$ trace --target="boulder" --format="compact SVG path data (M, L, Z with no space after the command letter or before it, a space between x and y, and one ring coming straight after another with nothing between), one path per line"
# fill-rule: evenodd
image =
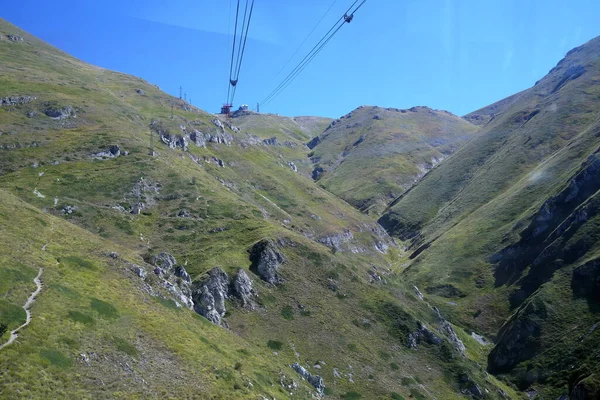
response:
M278 274L278 269L284 261L284 258L275 244L270 240L261 240L250 249L251 270L256 273L265 281L271 284L277 284L281 283L281 279Z
M291 368L293 369L303 378L311 384L317 391L320 395L324 395L325 386L322 377L317 375L313 375L304 368L297 363L292 363Z
M287 163L290 168L295 172L299 171L298 170L297 165L296 167L295 163L290 161L290 162Z

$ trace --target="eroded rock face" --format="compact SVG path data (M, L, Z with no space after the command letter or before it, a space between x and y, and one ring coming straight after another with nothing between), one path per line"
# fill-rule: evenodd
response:
M309 372L303 367L297 363L292 363L291 368L293 369L316 389L318 393L322 395L324 393L325 387L322 377L317 375L314 375Z
M203 316L215 324L222 325L224 321L222 319L226 312L225 300L229 298L230 293L229 288L229 277L221 268L216 267L209 271L206 277L202 280L193 284L192 295L194 302L194 310L199 314Z
M270 240L262 240L254 245L250 250L250 260L252 263L251 270L258 274L263 280L271 284L277 284L281 283L281 279L278 274L278 269L284 261L284 258L275 244Z
M545 304L536 298L520 308L518 312L513 315L510 320L503 325L499 332L497 344L488 356L488 371L492 373L501 373L508 372L520 362L529 359L535 355L539 345L538 339L540 335L540 322L547 317L547 312Z
M253 287L253 283L251 279L248 275L245 270L240 268L237 273L233 280L232 285L232 291L235 296L241 300L243 307L251 309L255 309L255 301L254 303L255 292Z

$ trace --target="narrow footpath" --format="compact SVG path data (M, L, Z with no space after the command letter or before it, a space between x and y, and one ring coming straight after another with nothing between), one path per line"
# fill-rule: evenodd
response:
M42 288L42 284L40 279L43 272L43 268L40 268L38 274L34 279L34 283L36 284L36 289L30 296L23 307L26 313L26 319L25 323L15 329L11 331L11 335L8 341L0 346L0 350L8 346L14 342L18 337L18 332L25 327L30 324L31 320L31 312L30 310L31 306L35 301L37 296L40 292Z

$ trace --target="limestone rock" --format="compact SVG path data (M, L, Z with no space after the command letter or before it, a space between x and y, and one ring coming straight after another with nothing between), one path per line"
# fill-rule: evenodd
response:
M229 276L221 269L215 266L202 281L194 283L192 290L192 295L194 302L194 310L199 314L205 317L210 321L218 325L223 325L222 319L226 312L225 300L229 298Z
M261 240L250 249L250 260L252 263L251 269L255 272L265 281L271 284L277 284L281 283L281 279L278 274L278 269L284 261L284 258L275 244L270 240Z
M318 393L322 395L324 393L325 387L322 377L317 375L313 375L304 368L297 363L292 363L291 368L293 369L301 376L313 386L314 386Z
M233 294L241 300L243 307L251 309L255 308L254 298L255 296L255 292L253 287L253 283L251 279L248 275L245 270L240 268L237 273L233 280L232 285L232 290Z

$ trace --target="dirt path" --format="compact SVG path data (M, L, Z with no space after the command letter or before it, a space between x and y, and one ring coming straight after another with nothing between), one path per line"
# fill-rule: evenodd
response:
M26 322L20 326L15 329L11 331L11 335L8 341L0 346L0 350L9 345L13 343L18 337L18 332L25 327L30 324L31 320L31 313L30 308L34 301L35 302L37 296L40 292L42 288L42 284L40 279L44 268L40 268L38 274L34 280L35 285L36 283L36 289L27 300L23 308L26 313Z

